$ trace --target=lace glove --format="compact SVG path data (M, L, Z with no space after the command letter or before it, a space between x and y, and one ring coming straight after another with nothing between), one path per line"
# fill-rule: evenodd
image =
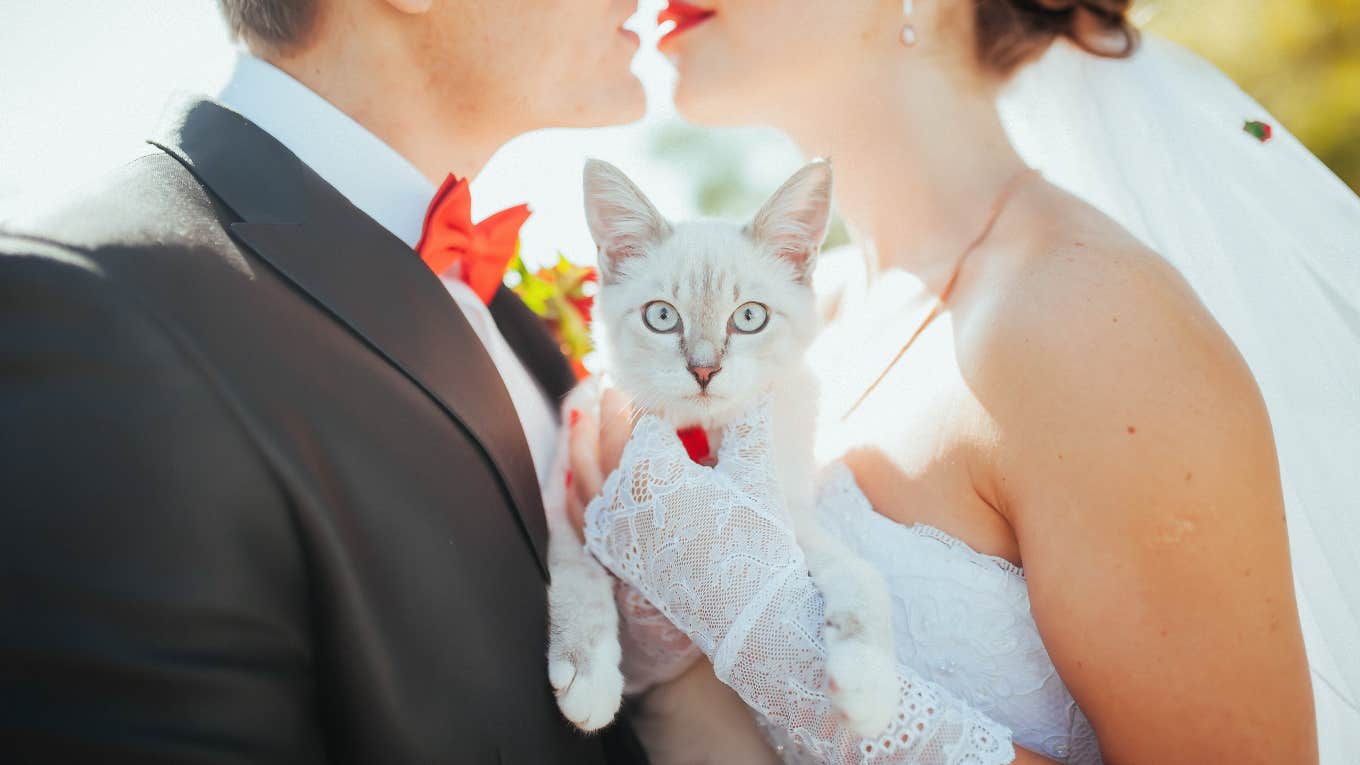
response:
M1009 731L905 666L899 666L899 710L891 726L873 739L861 739L842 723L824 691L826 655L822 598L811 580L778 491L769 446L768 403L725 430L716 469L693 464L672 429L651 415L641 418L616 470L586 512L587 547L603 564L652 603L711 659L718 677L734 689L759 715L786 760L832 763L909 763L913 765L1002 765L1015 759Z
M620 624L620 641L622 652L621 669L625 680L624 693L630 695L641 693L656 685L668 682L683 674L701 654L686 634L673 625L664 615L634 588L625 582L616 579L614 584Z

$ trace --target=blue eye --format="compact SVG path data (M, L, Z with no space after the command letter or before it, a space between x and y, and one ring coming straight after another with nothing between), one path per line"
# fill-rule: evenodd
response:
M751 334L761 331L768 324L769 314L767 307L757 302L749 302L740 306L732 315L730 323L735 330L742 333Z
M663 333L670 333L677 329L680 321L678 311L670 304L664 301L654 301L645 305L643 309L643 320L645 325L654 332Z

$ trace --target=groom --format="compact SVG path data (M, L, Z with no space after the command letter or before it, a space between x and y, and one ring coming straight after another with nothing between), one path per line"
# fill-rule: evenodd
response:
M441 281L414 251L436 186L449 172L474 176L499 144L540 126L616 123L641 113L642 92L626 71L636 41L618 30L635 6L626 0L220 0L225 17L248 49L219 99L187 101L142 157L0 235L0 757L24 763L591 763L641 760L625 725L594 739L577 734L560 716L545 676L545 525L539 485L555 443L556 404L573 380L535 315L503 288L481 297L449 271Z

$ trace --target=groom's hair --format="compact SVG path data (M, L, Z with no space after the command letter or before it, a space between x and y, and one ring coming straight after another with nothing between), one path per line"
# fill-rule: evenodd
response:
M313 24L317 11L317 0L218 0L224 17L234 38L242 40L251 46L260 46L272 51L285 51L304 42Z

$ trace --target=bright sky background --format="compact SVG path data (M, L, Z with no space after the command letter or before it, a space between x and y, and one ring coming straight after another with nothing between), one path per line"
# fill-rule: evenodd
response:
M176 90L213 94L228 75L234 52L213 0L0 0L0 211L43 193L69 188L130 156L155 129L167 101ZM634 23L644 35L644 47L633 67L648 87L650 115L642 124L594 131L548 131L522 136L499 152L474 185L475 218L526 200L536 212L523 231L524 253L529 262L545 262L558 248L577 261L591 259L594 253L581 209L580 170L587 155L608 159L632 174L663 210L676 216L693 214L693 181L647 154L650 130L672 115L668 94L674 74L650 43L652 22L662 0L642 0ZM776 163L778 173L793 169L795 157Z

